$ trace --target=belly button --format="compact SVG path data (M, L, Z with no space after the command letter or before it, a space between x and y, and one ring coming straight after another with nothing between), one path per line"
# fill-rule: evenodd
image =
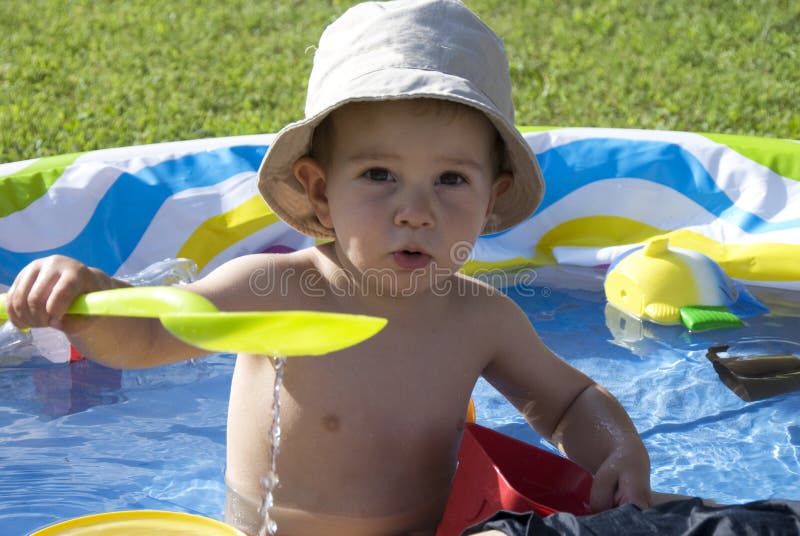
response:
M340 419L335 415L329 414L322 417L322 424L324 429L330 432L336 432L340 427Z

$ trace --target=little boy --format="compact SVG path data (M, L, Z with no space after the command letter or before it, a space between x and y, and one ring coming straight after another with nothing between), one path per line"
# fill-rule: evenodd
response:
M482 375L514 404L534 428L595 475L590 502L597 511L627 502L649 505L649 459L634 427L617 400L591 380L553 355L538 338L527 318L512 301L482 283L457 273L479 234L504 230L530 216L543 195L543 182L533 153L515 128L507 62L501 42L488 27L457 0L414 0L360 4L331 25L321 37L309 83L306 118L280 131L259 170L259 188L271 208L290 225L312 236L331 240L317 247L282 255L250 255L233 260L187 288L205 296L223 310L271 310L302 309L368 314L388 318L388 327L368 341L321 358L291 358L286 368L282 394L282 440L278 466L280 481L271 513L280 534L373 535L432 534L443 512L453 474L468 401L475 382ZM175 340L154 320L63 316L77 294L123 285L104 274L68 258L54 257L32 263L21 272L9 291L8 313L18 327L51 325L63 329L82 352L115 367L146 367L199 356L204 352ZM231 388L227 446L228 522L256 534L262 522L263 479L268 473L274 362L260 355L238 355Z

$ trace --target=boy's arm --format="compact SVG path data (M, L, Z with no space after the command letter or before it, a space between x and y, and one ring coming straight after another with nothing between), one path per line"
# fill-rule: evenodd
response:
M115 368L141 368L174 362L208 353L180 341L169 334L157 319L118 317L96 317L73 315L65 315L67 309L77 296L89 292L128 286L97 269L88 267L73 259L61 256L54 256L34 261L21 271L8 291L7 308L9 318L18 328L41 327L52 327L62 330L77 349L94 360Z
M649 507L652 501L649 483L650 467L649 456L630 418L616 399L600 385L593 384L582 392L570 405L551 436L551 440L572 459L593 472L594 478L590 500L593 511L600 511L627 503L632 503L644 508Z
M484 377L514 405L540 434L558 446L565 454L595 475L591 497L592 510L600 511L629 501L645 508L650 504L649 457L628 415L615 398L585 375L554 355L541 341L525 315L510 299L500 299L491 306L500 308L489 318L503 318L492 327L492 335L497 337L498 350L484 371Z

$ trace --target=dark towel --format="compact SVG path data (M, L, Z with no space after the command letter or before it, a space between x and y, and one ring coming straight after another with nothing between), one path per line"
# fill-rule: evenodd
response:
M768 500L733 506L705 506L699 498L666 503L644 510L632 505L626 505L593 515L577 516L566 513L558 513L542 518L533 513L515 513L502 511L463 532L463 536L490 530L498 530L510 536L568 535L575 536L642 536L646 535L687 536L711 535L718 536L787 536L800 535L800 501Z

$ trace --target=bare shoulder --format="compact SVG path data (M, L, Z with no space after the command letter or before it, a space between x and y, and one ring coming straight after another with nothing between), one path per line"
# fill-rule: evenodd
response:
M468 276L459 275L458 280L453 283L459 285L457 291L452 293L452 314L450 318L459 326L460 336L471 339L477 348L481 348L485 361L486 371L497 369L499 363L507 363L519 360L530 361L547 352L529 319L518 305L502 291L484 282Z
M531 324L522 310L515 302L500 290L485 282L475 278L458 273L456 284L458 288L456 294L459 301L459 307L463 307L465 312L475 316L492 326L492 330L497 333L498 328L502 328L502 334L508 333L509 330L535 333Z
M209 298L222 309L255 310L279 308L295 294L296 285L293 281L297 275L313 269L315 265L313 250L301 250L296 252L281 254L252 254L235 258L220 266L201 279L189 285L188 288Z

